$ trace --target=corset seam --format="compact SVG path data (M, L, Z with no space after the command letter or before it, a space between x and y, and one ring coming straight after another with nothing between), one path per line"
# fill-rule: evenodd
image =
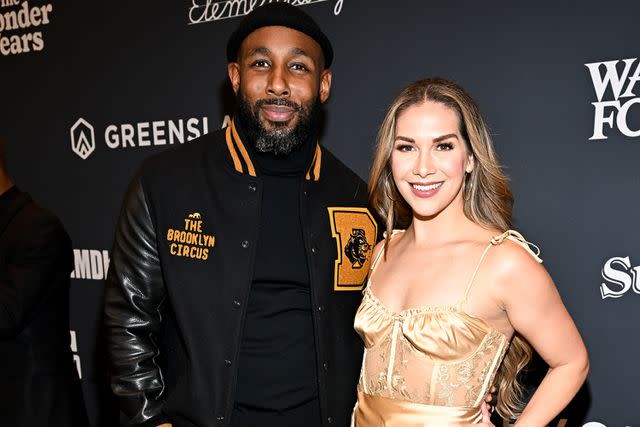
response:
M360 383L362 387L364 393L369 394L367 388L366 384L365 371L365 367L367 359L367 349L365 346L363 353L360 376Z
M397 349L397 338L398 336L400 323L399 320L394 321L394 325L392 334L391 351L388 369L387 372L387 383L388 389L391 393L392 387L392 382L393 372L395 364L395 360Z

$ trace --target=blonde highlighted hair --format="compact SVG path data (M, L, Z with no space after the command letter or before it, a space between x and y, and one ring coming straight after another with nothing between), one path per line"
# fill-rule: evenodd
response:
M474 100L456 83L440 78L430 78L414 82L401 91L391 104L380 127L368 186L370 203L385 223L387 235L395 228L407 229L412 222L412 210L400 194L393 180L390 162L396 135L396 124L399 116L410 107L429 101L439 103L449 108L457 114L460 126L459 130L474 161L474 169L466 175L463 188L464 196L464 212L467 218L484 227L505 231L511 227L513 197L508 185L508 180L498 162L487 126ZM523 385L518 381L518 373L531 361L532 349L525 339L516 334L497 374L494 382L498 389L497 411L502 417L507 419L517 416L522 410Z

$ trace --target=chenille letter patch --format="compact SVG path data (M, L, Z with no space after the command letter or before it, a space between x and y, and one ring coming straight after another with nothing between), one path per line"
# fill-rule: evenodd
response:
M328 207L332 236L336 240L337 248L337 256L334 268L334 290L361 290L363 286L370 267L372 252L376 242L377 232L377 224L370 212L366 208L350 207Z

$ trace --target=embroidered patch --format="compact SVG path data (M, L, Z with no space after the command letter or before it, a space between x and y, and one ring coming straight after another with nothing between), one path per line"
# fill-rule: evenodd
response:
M210 254L210 249L215 246L215 236L203 233L203 221L200 213L194 212L184 218L183 229L171 228L167 229L166 239L169 244L169 252L171 255L201 260L207 260Z
M334 268L334 290L361 290L369 270L373 248L376 242L377 230L377 224L367 208L351 207L328 207L332 236L336 239L337 247L337 257Z

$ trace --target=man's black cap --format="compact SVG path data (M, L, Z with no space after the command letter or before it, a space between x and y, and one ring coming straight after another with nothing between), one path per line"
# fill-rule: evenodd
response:
M227 43L227 58L228 62L233 62L237 61L237 55L241 44L248 35L257 29L268 26L284 26L302 32L316 41L322 49L325 63L325 68L329 68L333 59L333 51L331 43L313 19L307 14L298 8L287 3L279 2L275 3L270 3L255 9L242 20L236 29L231 35Z

